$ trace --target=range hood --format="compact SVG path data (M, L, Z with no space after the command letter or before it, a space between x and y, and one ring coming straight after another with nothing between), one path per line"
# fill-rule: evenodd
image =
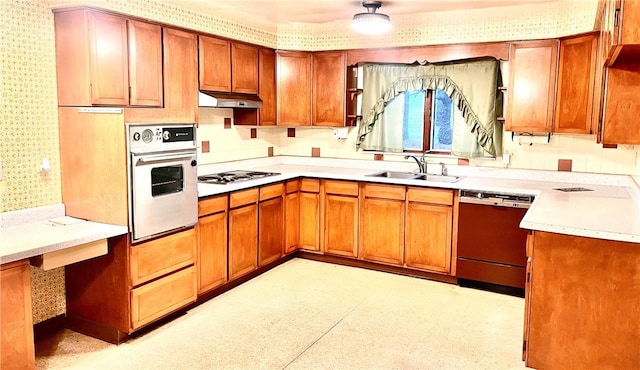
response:
M199 90L199 106L202 107L231 108L262 108L262 100L257 95L234 93L230 93Z

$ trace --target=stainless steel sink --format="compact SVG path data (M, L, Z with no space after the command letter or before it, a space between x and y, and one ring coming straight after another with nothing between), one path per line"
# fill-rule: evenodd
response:
M462 179L462 177L456 176L441 175L419 174L418 177L413 178L428 181L439 182L454 183Z
M401 179L414 179L421 178L419 177L424 175L423 174L408 172L383 171L382 172L378 172L371 174L366 175L366 176L373 177L388 178Z

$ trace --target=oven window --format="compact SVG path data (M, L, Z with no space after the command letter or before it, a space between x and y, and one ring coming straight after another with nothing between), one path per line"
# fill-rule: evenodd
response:
M180 164L176 166L171 166L159 167L151 169L151 186L152 196L158 196L180 192L183 190L184 184L183 168Z

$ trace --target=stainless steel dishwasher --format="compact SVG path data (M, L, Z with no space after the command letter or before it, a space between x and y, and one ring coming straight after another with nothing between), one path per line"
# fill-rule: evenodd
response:
M525 282L526 258L526 240L528 231L520 228L519 224L535 197L530 195L489 192L470 190L461 190L459 207L457 275L460 285L467 286L475 286L517 295L523 294Z

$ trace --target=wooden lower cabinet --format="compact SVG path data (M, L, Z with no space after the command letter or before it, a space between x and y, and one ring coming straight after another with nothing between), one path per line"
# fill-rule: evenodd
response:
M258 266L263 266L279 259L283 255L284 235L284 202L282 193L275 198L259 202L259 208L258 253Z
M228 219L227 206L227 195L199 201L199 214L205 214L199 218L197 227L198 233L198 293L200 294L224 284L227 280L227 223Z
M453 191L444 189L427 189L409 188L406 215L405 246L405 266L428 271L449 274L451 271L452 249L453 215Z
M254 270L257 268L258 212L258 207L257 203L252 203L229 211L229 223L228 228L229 237L228 242L229 254L228 258L229 280L233 280Z
M530 277L526 287L527 306L525 322L525 354L526 366L541 369L551 368L568 369L635 369L640 363L640 251L637 243L614 241L534 231L529 266Z
M402 265L404 260L405 196L405 186L363 184L363 197L360 209L360 231L359 258L370 261L396 265Z
M109 251L107 255L65 266L65 276L67 311L67 325L73 330L111 342L118 343L126 339L127 335L150 323L195 301L197 296L197 277L195 262L197 239L195 229L192 228L131 246L128 235L109 239Z
M195 301L197 294L197 288L196 269L192 266L132 290L131 295L131 303L132 327L134 330L184 306Z
M326 181L324 185L324 206L323 210L324 214L323 221L323 249L324 253L348 257L357 257L358 225L359 210L358 183L354 182L336 181Z
M2 264L0 274L0 306L1 310L0 323L1 330L0 355L0 369L35 369L35 360L32 313L29 260L23 260L14 262Z
M285 216L285 240L283 253L286 254L292 253L298 249L300 238L300 208L299 185L299 180L296 180L287 182L286 187L286 194L284 198Z
M319 215L320 209L319 184L319 180L313 179L302 179L300 186L299 201L300 213L299 248L312 251L320 251L319 236Z

